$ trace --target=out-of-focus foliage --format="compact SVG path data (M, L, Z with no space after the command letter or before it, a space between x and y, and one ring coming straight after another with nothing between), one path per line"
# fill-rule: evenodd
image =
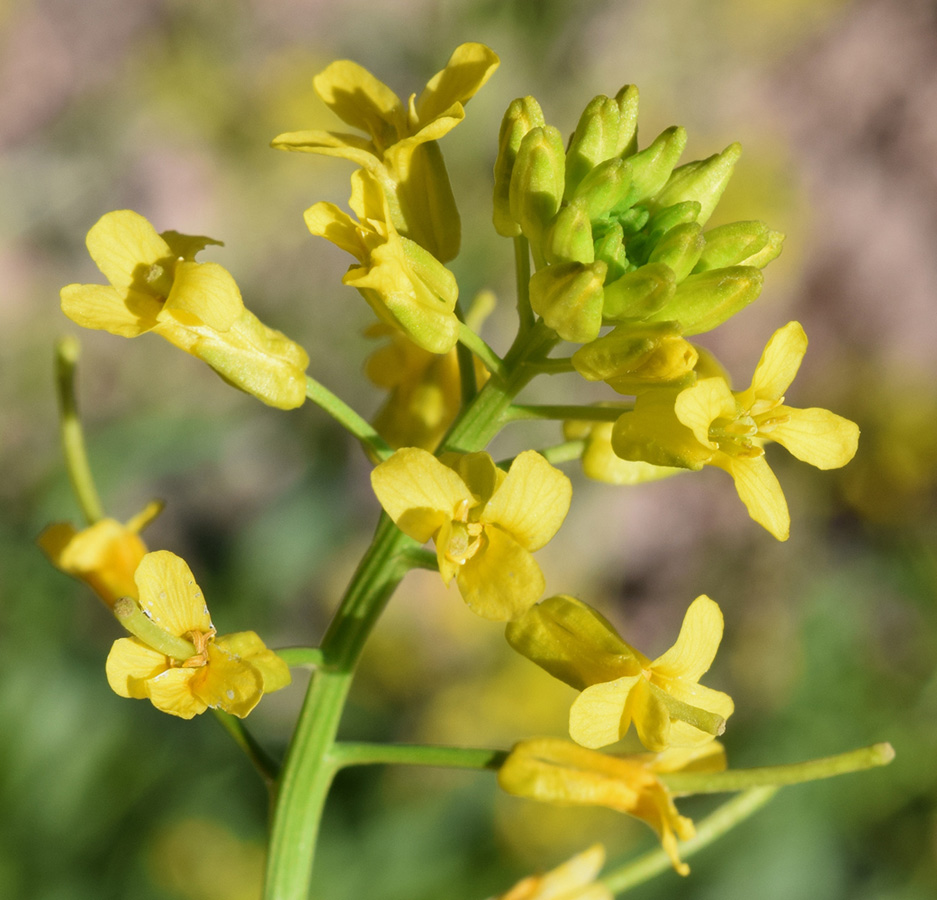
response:
M79 900L254 896L266 813L264 789L214 721L178 722L108 691L102 665L118 629L89 591L48 566L33 540L48 522L75 517L58 450L50 358L54 337L74 330L57 308L61 285L96 279L81 239L105 210L136 208L160 229L212 234L226 243L205 253L233 273L251 310L309 350L313 374L367 413L382 401L363 373L368 313L339 282L346 260L305 230L301 212L313 202L347 196L349 167L342 162L275 153L266 145L282 131L336 127L310 82L333 58L357 58L401 93L423 84L462 40L485 40L505 61L444 150L463 218L462 254L450 264L467 299L484 287L511 297L511 246L491 229L490 180L501 116L511 98L533 92L568 133L587 99L632 81L642 89L642 140L677 121L694 136L686 157L703 157L738 138L746 148L712 225L759 216L789 236L759 303L707 338L737 377L751 371L766 337L791 317L804 322L812 347L789 402L808 396L857 420L862 431L857 459L840 473L819 473L774 457L794 512L791 542L781 546L750 522L717 472L618 490L574 476L574 504L561 534L539 557L551 592L576 588L653 655L664 650L678 625L679 599L705 591L724 608L727 634L710 682L737 701L725 744L733 767L794 760L888 739L898 754L889 770L785 791L750 824L695 860L689 880L665 875L642 890L645 898L925 900L937 894L937 509L935 503L937 156L937 22L928 0L702 0L563 3L558 0L366 3L21 0L0 5L0 466L0 896ZM282 414L228 388L204 366L147 337L134 344L86 332L79 381L94 467L109 515L123 521L155 495L168 501L146 542L186 556L224 633L256 628L271 647L316 640L378 512L358 450L313 408ZM646 830L607 811L551 809L497 794L488 774L378 769L344 773L335 787L317 865L322 900L376 896L370 873L381 872L379 898L479 900L602 839L612 861L652 844ZM500 635L424 572L408 580L368 649L344 729L348 737L508 745L522 734L562 735L572 692L508 651ZM267 699L250 720L282 745L302 694L301 682ZM511 313L505 300L484 332L498 350L498 319ZM708 808L702 800L680 809L696 817Z

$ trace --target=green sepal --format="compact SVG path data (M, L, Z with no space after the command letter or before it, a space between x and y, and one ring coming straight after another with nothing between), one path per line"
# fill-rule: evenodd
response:
M749 266L734 266L690 275L679 285L670 300L648 317L649 321L675 320L679 322L685 335L699 334L713 329L727 320L757 298L763 285L763 275L759 269Z
M549 598L534 606L523 616L507 625L505 635L511 647L555 677L578 690L625 676L639 674L643 659L619 637L609 622L596 610L579 600L568 596L561 595Z
M681 127L675 126L667 129L658 136L651 145L628 159L632 167L632 183L629 191L616 209L625 209L660 192L668 182L675 165L685 147L687 139L686 131Z
M740 264L742 260L748 258L761 251L768 243L769 230L765 224L759 221L736 221L707 231L704 236L706 245L693 271L697 273Z
M552 221L543 238L543 252L547 263L559 263L573 261L588 264L595 259L591 223L584 201L577 200L561 209Z
M706 245L701 226L694 222L677 226L664 235L649 256L649 263L663 263L673 270L678 283L683 281L693 270Z
M623 158L631 156L637 151L637 125L639 101L639 95L638 88L634 85L624 85L616 95L615 99L618 104L620 113L618 144L616 148L616 155Z
M724 191L730 179L736 163L741 154L741 145L736 142L728 146L725 150L706 159L689 163L675 169L667 182L649 205L653 208L661 208L689 200L694 200L700 203L702 209L696 221L702 225L708 221Z
M586 343L595 339L601 330L603 301L603 284L606 272L605 262L597 261L590 264L571 262L547 266L538 271L530 280L530 300L532 309L563 339L577 343Z
M521 234L520 226L511 215L509 194L512 175L519 147L525 135L534 128L546 125L539 103L531 96L516 99L510 104L502 121L499 137L499 147L494 169L493 221L497 232L506 237L515 237Z
M676 287L676 278L673 271L667 266L661 263L654 263L639 268L622 276L605 286L603 314L604 319L611 322L627 319L638 320L647 318L669 302L675 293Z
M519 147L510 182L509 197L510 214L513 220L519 224L523 234L529 239L536 259L540 254L540 242L543 231L559 209L565 184L565 159L562 139L558 130L550 125L533 128L524 136Z
M599 230L593 222L593 236L598 230L598 236L594 241L594 258L599 259L606 263L607 268L606 281L612 282L618 279L628 271L629 265L624 246L623 230L618 222L607 221L602 223Z
M596 166L619 155L618 151L621 113L617 101L600 94L588 103L582 114L569 143L566 156L566 198L571 199L580 183Z

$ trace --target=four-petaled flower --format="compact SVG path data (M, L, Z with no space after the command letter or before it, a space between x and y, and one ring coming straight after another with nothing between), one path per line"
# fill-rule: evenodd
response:
M58 569L87 583L110 608L122 596L136 597L137 591L134 575L147 550L139 534L161 511L162 503L154 501L125 524L107 517L80 531L70 523L60 522L50 525L42 532L37 541L40 547Z
M681 391L662 390L645 392L636 398L634 411L624 414L613 427L612 444L616 454L625 459L698 470L709 464L723 469L733 477L737 492L753 518L779 540L788 539L791 521L782 489L764 457L764 442L775 441L801 460L822 469L839 468L851 460L857 449L859 429L853 422L822 408L797 409L784 404L784 394L793 380L806 351L807 338L799 322L790 322L772 335L755 370L749 389L733 393L724 378L708 377Z
M139 605L127 596L116 603L115 614L135 636L115 641L105 663L109 685L119 696L149 700L161 711L187 719L215 707L242 718L248 714L264 694L277 690L291 682L287 665L252 631L217 637L201 591L185 561L168 551L146 553L135 575Z
M61 308L78 325L132 338L151 331L210 365L226 381L272 406L288 409L300 406L305 400L305 370L310 360L303 349L280 332L266 326L245 308L237 285L228 271L216 263L198 263L193 257L207 245L220 243L209 238L184 235L171 231L159 234L144 217L128 209L106 213L89 231L86 241L89 253L110 284L70 284L61 290Z
M494 900L612 900L613 896L610 890L601 883L595 880L605 861L605 851L602 845L596 844L545 874L528 876Z
M579 744L594 749L614 743L624 736L632 721L643 745L656 753L670 747L692 747L708 742L724 730L725 722L735 708L729 695L700 685L699 680L712 664L723 633L723 616L717 604L703 594L689 606L675 645L653 661L625 643L606 619L582 601L563 595L547 599L507 626L506 637L513 648L561 680L582 691L570 709L569 734Z
M271 144L276 148L347 158L371 173L382 184L388 199L390 219L398 231L445 263L458 254L460 239L459 217L448 176L437 142L464 118L464 105L485 83L500 63L496 54L480 43L465 43L456 48L445 68L432 77L418 98L413 94L406 105L391 89L358 64L348 60L335 61L314 79L314 87L321 98L344 122L369 134L367 139L354 134L319 131L302 131L278 135Z
M542 594L546 584L542 573L530 551L541 548L555 535L567 513L571 499L570 480L535 451L525 451L516 458L507 473L497 468L488 453L473 453L452 458L450 466L419 448L402 448L372 471L372 486L382 506L402 531L419 541L435 540L439 571L447 584L454 576L463 598L473 611L486 618L503 621L521 616Z
M670 792L658 776L678 771L715 772L727 768L723 746L716 741L691 749L670 749L658 754L609 755L585 749L562 739L541 738L523 741L515 745L498 772L499 786L514 795L557 804L600 805L639 818L655 830L675 870L682 875L689 874L689 867L680 860L676 841L689 839L695 832L692 821L678 813Z

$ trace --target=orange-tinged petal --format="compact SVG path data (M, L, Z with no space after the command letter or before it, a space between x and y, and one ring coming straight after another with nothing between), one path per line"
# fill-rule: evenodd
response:
M859 436L859 427L853 422L822 408L796 409L778 405L770 414L780 416L789 416L788 421L772 426L765 436L782 445L798 459L823 470L838 468L847 464L856 453Z
M723 635L723 617L719 606L706 595L701 595L693 601L686 613L676 642L668 651L653 661L651 665L653 672L667 678L678 678L696 682L711 667Z
M87 233L86 244L92 259L114 287L120 291L125 291L133 285L139 289L145 286L149 267L172 258L170 247L144 217L132 210L119 210L104 214Z
M572 493L571 482L565 474L551 465L537 452L530 450L521 453L513 462L506 477L484 509L481 520L497 524L516 539L520 545L530 550L538 549L547 543L557 532L568 512Z
M190 321L189 317L220 332L228 331L244 310L244 306L237 284L228 271L218 264L183 261L176 265L172 289L163 309L176 315L184 322Z
M569 732L573 740L585 747L595 749L617 742L627 731L631 721L628 705L629 696L635 687L644 680L640 674L590 686L583 691L570 707Z
M731 457L723 453L718 453L713 457L712 464L724 469L733 477L737 492L752 518L764 527L779 540L784 541L788 539L790 531L790 517L786 501L779 483L764 457L746 458Z
M185 561L169 551L156 551L146 554L137 569L135 578L139 591L139 599L142 610L165 630L180 637L192 631L206 633L212 630L211 619L202 593Z
M474 501L468 488L458 475L428 452L417 448L402 448L376 467L371 474L372 487L381 505L403 532L424 543L438 530L444 521L452 519L459 504L466 500L470 506Z
M136 337L155 327L162 306L160 299L152 295L131 289L120 291L110 286L90 284L71 284L63 287L60 293L62 311L73 321L83 327L105 331L123 337Z
M111 688L120 696L128 698L141 699L148 697L147 681L169 669L169 661L166 656L154 650L135 638L121 638L114 642L108 655L105 667L108 682Z
M220 708L229 713L243 718L256 706L264 692L264 683L260 672L248 662L238 658L216 643L211 643L208 648L208 665L197 669L191 683L191 693L209 708Z
M806 351L808 341L800 322L792 321L775 332L769 340L756 367L750 388L738 396L743 408L750 408L756 400L778 401L793 381L799 368Z
M485 529L486 544L457 571L457 583L464 600L473 611L482 617L498 621L509 621L523 615L542 595L545 588L545 579L539 566L528 551L509 535L494 527L489 527Z
M189 720L207 710L207 704L193 693L192 680L207 667L201 668L170 668L146 682L147 694L155 707L164 712Z

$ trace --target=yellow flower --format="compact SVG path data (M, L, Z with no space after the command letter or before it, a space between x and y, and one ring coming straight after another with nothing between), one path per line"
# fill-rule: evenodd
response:
M790 517L782 489L764 457L764 442L777 441L799 459L824 470L844 466L856 453L859 431L855 423L822 408L797 409L784 404L784 395L795 376L807 348L807 338L799 322L790 322L774 334L767 344L747 390L733 393L724 377L704 377L683 391L652 391L637 397L634 412L624 414L615 425L611 441L616 454L627 460L645 460L655 465L700 469L705 464L725 469L733 478L737 492L753 518L781 541L789 537Z
M116 640L105 663L109 685L119 696L150 700L161 711L187 719L212 707L244 718L265 694L279 689L291 682L288 666L251 631L217 637L204 598L185 561L168 551L146 553L135 574L139 603L126 596L115 605L115 614L134 636Z
M117 599L123 596L137 597L134 574L147 549L139 534L162 510L161 502L153 502L125 524L109 518L102 519L79 532L71 523L62 522L49 525L36 540L52 563L62 571L87 583L109 607L113 607Z
M541 548L555 535L568 511L572 494L570 480L535 451L525 451L516 458L507 473L497 468L488 453L474 453L455 457L449 466L419 448L403 448L372 471L372 486L381 505L404 533L419 541L435 540L440 575L448 585L454 576L463 598L473 611L486 618L503 621L520 616L544 593L545 577L530 552Z
M612 900L613 896L609 889L595 880L605 861L605 853L603 845L596 844L547 873L540 875L529 876L518 883L506 893L498 896L495 900Z
M658 754L635 754L624 756L612 756L585 749L560 739L541 738L523 741L515 746L498 771L498 782L506 792L522 797L560 804L604 806L640 819L652 827L657 834L676 871L683 876L689 874L689 867L679 859L677 839L686 840L695 834L692 821L678 813L670 793L658 775L683 770L703 772L722 771L726 766L724 750L717 741L694 749L668 750Z
M145 218L129 209L107 213L90 229L86 241L89 253L111 285L71 284L61 290L62 311L79 325L130 338L151 331L209 364L223 379L270 405L285 409L299 407L305 400L305 370L310 360L303 349L279 332L267 327L244 307L239 289L229 272L216 263L197 263L193 256L214 240L167 231L159 235Z
M483 44L467 43L456 48L445 68L432 77L418 98L413 94L406 105L391 89L358 64L347 60L335 61L313 80L319 97L346 123L368 133L369 139L352 134L317 131L305 131L281 134L271 143L275 148L347 158L367 170L381 183L387 195L391 220L398 231L444 262L456 257L460 242L459 216L437 139L451 131L464 118L464 105L485 83L500 63L497 56Z
M459 333L459 322L454 310L459 291L455 278L432 254L413 241L401 236L390 219L386 192L372 175L359 169L351 176L352 192L349 204L360 221L354 219L334 204L323 202L317 203L305 212L305 221L312 234L324 237L353 255L362 265L350 268L343 278L344 284L357 288L379 318L388 325L401 330L421 348L432 353L446 353L456 345Z
M722 637L724 619L716 602L701 594L687 610L677 641L667 652L652 661L623 641L608 621L595 610L576 598L561 595L543 601L507 627L506 636L512 647L559 679L582 691L570 709L570 736L578 743L593 749L612 744L624 736L632 721L643 745L656 753L670 747L693 747L711 741L715 734L721 734L735 706L727 694L701 686L698 681L711 665Z

